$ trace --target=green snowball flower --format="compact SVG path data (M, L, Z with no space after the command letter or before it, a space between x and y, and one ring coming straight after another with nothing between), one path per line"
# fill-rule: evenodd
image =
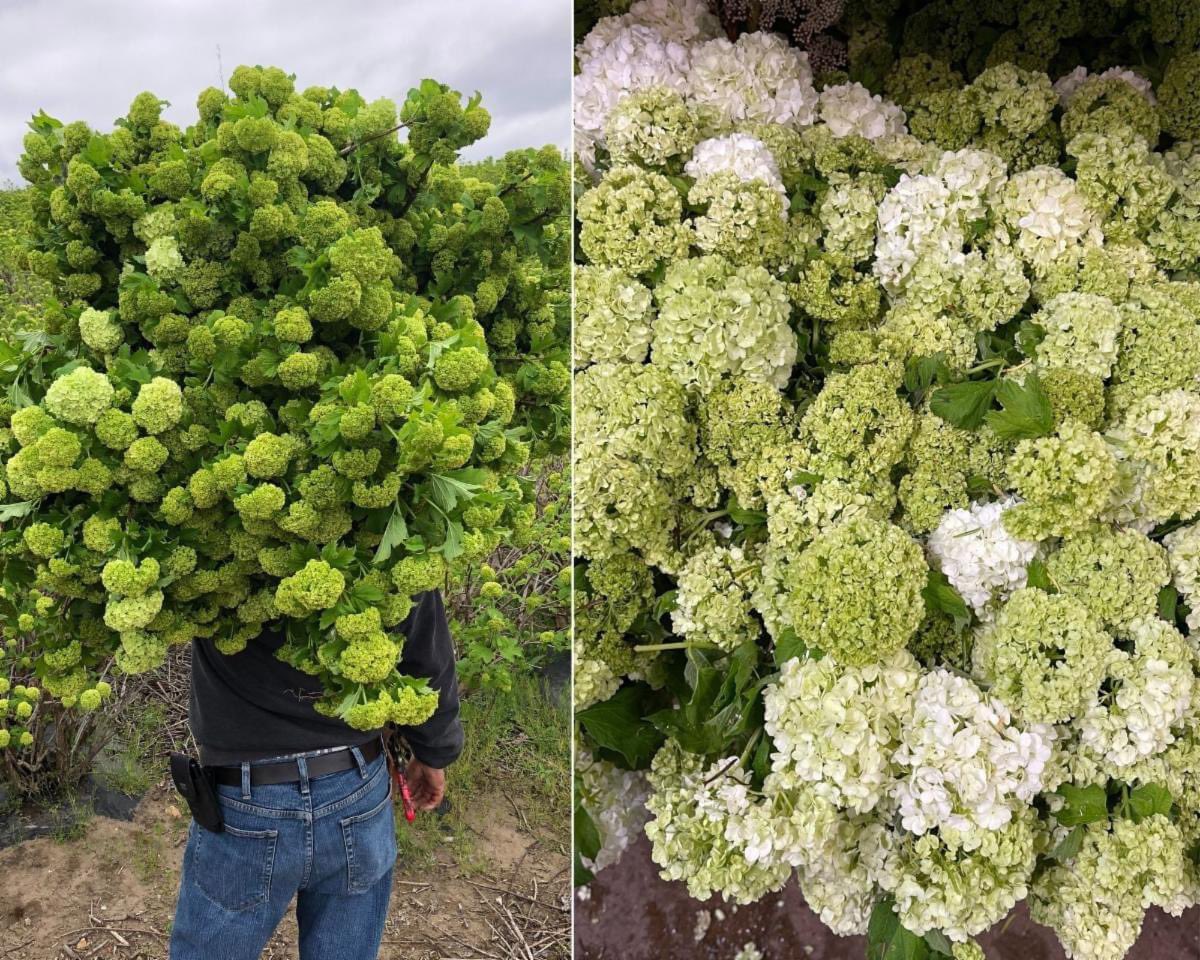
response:
M291 459L296 453L294 441L289 437L283 437L268 433L259 433L246 447L243 459L246 472L249 476L258 479L272 478L284 475L287 471Z
M576 211L581 225L579 245L588 259L599 265L616 267L633 276L648 274L661 264L685 258L691 241L690 232L682 222L682 197L666 177L632 166L620 166L609 170L599 185L585 193L579 200Z
M1004 523L1011 534L1019 539L1039 541L1051 536L1066 536L1084 529L1109 505L1117 478L1117 464L1113 453L1100 435L1075 421L1067 421L1050 437L1021 440L1007 466L1007 481L1023 501L1004 513Z
M183 400L181 388L174 381L161 377L156 377L149 382L142 385L131 407L132 416L139 426L148 433L159 434L176 425L181 419L183 412Z
M1113 641L1085 605L1067 593L1051 594L1030 587L1014 592L999 611L993 624L978 633L973 650L974 674L992 685L991 692L1022 719L1034 723L1064 723L1079 715L1095 695L1114 652Z
M94 424L111 404L115 390L105 375L85 366L81 366L56 379L47 391L44 402L47 411L55 417L69 423L85 425Z
M111 312L86 308L79 317L79 329L81 338L87 346L99 353L113 353L122 342L124 335L121 325L113 320Z
M345 587L345 578L340 571L331 567L324 561L310 559L298 573L281 580L275 594L275 605L284 615L303 618L316 611L330 608L338 601Z
M1051 580L1059 590L1081 601L1105 628L1119 628L1142 616L1152 616L1156 613L1159 591L1170 581L1166 550L1137 530L1097 527L1073 536L1046 560L1046 568Z
M36 556L43 559L47 559L60 551L66 543L65 533L58 527L44 522L37 522L26 528L23 534L23 540L27 548Z
M789 609L797 637L810 648L822 651L841 664L857 666L880 661L906 644L920 624L924 614L923 592L929 572L920 546L896 526L864 515L837 524L816 538L784 571L789 590Z

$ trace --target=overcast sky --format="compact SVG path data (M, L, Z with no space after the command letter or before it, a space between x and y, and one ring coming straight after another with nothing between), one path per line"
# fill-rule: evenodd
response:
M275 65L295 74L298 90L311 85L355 87L369 100L385 95L401 103L410 87L429 76L469 95L478 89L493 119L490 134L464 155L475 157L500 154L513 147L569 144L572 37L569 0L105 0L0 0L0 182L20 179L15 169L28 119L40 108L65 122L81 119L105 132L139 92L146 89L171 102L165 116L182 127L196 120L195 97L202 88L219 85L238 64Z

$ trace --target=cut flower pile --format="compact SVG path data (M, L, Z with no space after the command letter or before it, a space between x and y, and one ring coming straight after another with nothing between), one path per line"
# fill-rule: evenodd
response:
M1193 146L1158 103L1152 82L1125 68L1055 77L1001 61L961 85L918 57L899 60L887 80L900 102L842 78L819 85L804 54L773 33L726 38L704 4L641 0L624 15L602 19L577 48L576 482L576 695L581 739L580 878L614 861L642 821L664 877L684 881L694 897L753 902L796 877L809 904L835 932L961 960L983 956L974 939L1024 899L1075 959L1121 960L1153 904L1176 916L1200 899L1200 642L1200 438L1200 145Z

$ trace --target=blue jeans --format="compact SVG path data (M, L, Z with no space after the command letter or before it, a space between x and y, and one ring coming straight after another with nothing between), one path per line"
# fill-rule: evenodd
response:
M356 748L357 768L310 780L249 788L248 765L243 765L243 786L218 786L225 829L219 834L191 824L170 946L170 960L257 960L293 898L297 898L300 960L376 960L387 914L396 846L390 779L384 755L366 765Z

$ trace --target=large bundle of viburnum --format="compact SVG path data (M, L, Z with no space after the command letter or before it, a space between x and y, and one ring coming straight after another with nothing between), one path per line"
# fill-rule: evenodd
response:
M424 679L399 675L396 627L415 593L440 586L452 566L478 562L536 518L532 482L519 475L530 454L563 449L569 376L564 211L570 193L566 166L555 150L513 152L487 183L459 171L457 151L485 135L490 119L478 102L427 79L401 105L325 87L299 92L281 69L241 67L230 78L231 95L213 88L199 94L197 121L185 131L162 119L159 98L141 93L110 134L40 116L33 120L19 169L34 186L31 267L54 286L36 325L0 345L1 421L0 576L8 654L27 681L2 709L11 719L2 739L30 743L29 718L49 696L91 710L108 691L104 670L143 671L161 662L169 646L206 636L232 654L271 622L287 631L281 657L321 679L327 694L318 707L360 728L422 721L437 704Z
M620 18L603 19L578 48L577 131L585 183L578 205L576 388L577 693L583 739L581 832L587 864L603 866L643 820L664 876L686 881L693 895L755 901L796 875L808 901L832 929L892 943L906 955L981 956L973 940L1025 897L1073 957L1118 960L1133 942L1150 904L1175 914L1200 899L1200 652L1188 606L1200 583L1200 149L1164 134L1151 83L1127 69L1055 80L1004 62L926 98L914 67L909 111L851 82L816 89L806 56L772 33L726 39L703 4L644 1ZM649 788L639 819L627 799Z

